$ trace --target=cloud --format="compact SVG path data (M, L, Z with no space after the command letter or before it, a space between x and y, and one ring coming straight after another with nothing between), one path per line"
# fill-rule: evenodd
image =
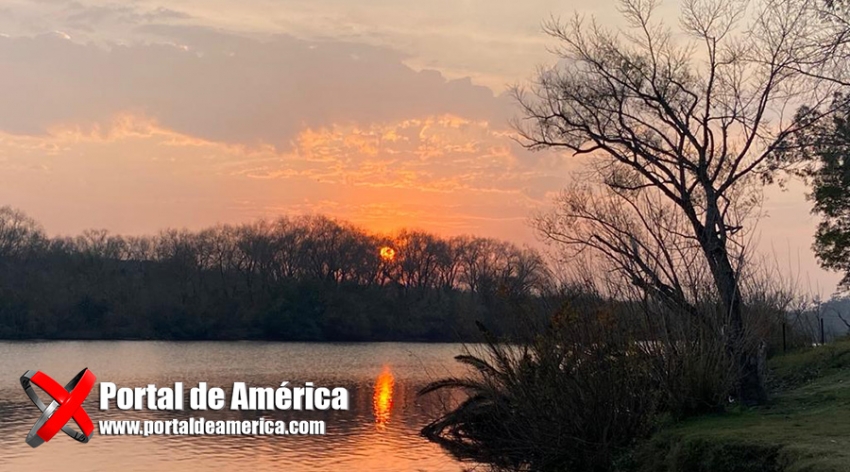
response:
M64 24L73 29L86 32L93 32L98 28L115 24L124 25L137 25L167 22L177 20L188 20L193 17L183 12L163 7L158 7L145 11L139 11L136 6L114 4L85 6L75 3L69 3L64 10L68 13L63 18Z
M221 222L239 222L261 217L316 212L344 218L377 231L390 232L401 227L415 227L445 234L474 233L502 237L529 238L529 230L523 223L530 209L539 203L523 193L522 187L533 183L538 171L522 170L500 141L505 137L493 137L486 122L474 122L447 115L364 127L335 126L302 132L297 149L281 153L271 147L252 147L207 141L163 128L153 119L121 114L106 127L53 127L43 136L25 136L0 133L0 201L22 208L47 225L49 232L76 233L90 227L104 227L121 233L146 233L166 227L200 227ZM468 148L456 145L467 137L478 143ZM455 130L435 142L429 139L443 130ZM423 151L422 142L439 149ZM480 152L492 146L497 152Z
M451 115L441 115L393 122L362 125L341 125L303 130L296 139L293 150L277 157L233 163L233 174L258 179L293 178L300 177L331 183L344 183L352 186L405 188L436 192L478 192L512 194L516 197L534 199L541 196L529 190L558 175L540 191L563 185L567 167L564 161L555 161L550 165L530 165L516 154L512 141L486 121L474 121Z
M407 53L405 62L418 70L426 68L437 69L450 78L471 76L475 82L499 90L532 72L535 66L550 59L545 47L547 40L540 30L540 21L564 7L556 0L531 0L523 2L480 0L467 1L437 0L422 2L412 0L357 2L345 0L242 0L238 2L221 2L205 0L185 0L165 2L161 0L135 0L131 2L116 2L112 0L40 0L36 1L13 2L8 14L0 15L0 31L14 35L33 35L59 29L84 40L125 42L145 37L133 28L143 25L158 24L194 25L232 31L245 35L287 34L307 40L337 40L390 48ZM579 0L579 4L595 5L591 0Z
M65 34L14 35L0 39L1 88L11 91L0 110L0 166L7 174L0 200L21 206L62 232L100 225L120 231L140 232L165 226L195 226L292 212L321 211L386 230L401 226L420 226L436 231L469 232L487 225L487 234L498 235L500 224L527 231L520 223L550 185L559 185L563 162L545 154L530 154L510 140L507 122L513 111L511 100L467 79L449 80L435 70L415 70L404 63L409 56L392 48L331 39L310 40L284 35L246 35L174 22L191 19L188 15L157 10L139 11L119 5L80 8L72 3L62 7L66 16L58 22ZM99 28L132 24L132 41L89 40ZM42 189L37 198L30 189Z
M449 114L505 124L513 108L507 96L496 97L488 88L474 85L469 79L447 80L437 71L414 71L402 63L403 54L385 48L333 41L312 42L280 35L263 41L203 28L159 25L142 27L146 33L160 37L163 42L126 45L81 44L56 34L0 38L0 88L9 92L0 108L0 130L21 134L38 134L55 124L105 122L116 113L133 112L155 118L162 126L185 134L213 141L251 145L270 144L284 150L302 129L340 123L394 122L410 117Z

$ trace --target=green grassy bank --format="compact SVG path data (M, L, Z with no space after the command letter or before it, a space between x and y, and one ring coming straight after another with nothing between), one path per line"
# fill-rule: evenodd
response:
M778 356L770 361L772 400L769 405L756 409L733 411L721 415L696 418L663 430L623 461L621 469L637 472L850 472L850 341L843 341L805 351Z

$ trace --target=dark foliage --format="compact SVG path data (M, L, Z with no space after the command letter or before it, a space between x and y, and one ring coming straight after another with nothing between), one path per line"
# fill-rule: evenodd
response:
M850 284L850 101L845 97L840 96L835 99L838 104L831 120L812 127L810 132L797 134L784 154L785 158L800 159L808 165L802 166L802 173L811 180L811 192L809 196L813 203L813 212L821 217L815 237L813 248L821 264L825 268L844 272L845 276L842 282L845 286ZM797 119L803 122L810 120L811 111L807 108L802 108L798 114Z
M488 335L487 351L476 355L460 355L456 360L469 366L472 373L468 377L443 379L425 387L421 395L447 390L464 392L467 399L424 428L422 435L440 444L456 457L489 464L498 470L571 471L589 472L610 470L611 462L638 439L646 436L652 429L661 394L644 352L638 348L618 319L603 311L563 310L553 321L547 332L522 345L500 343Z
M319 216L277 220L238 226L220 226L196 232L169 230L152 237L124 237L93 230L73 238L48 238L36 222L18 211L0 207L0 339L248 339L344 341L387 340L448 341L474 338L474 320L481 320L501 333L515 329L517 308L533 313L542 311L547 280L545 266L538 253L495 240L469 237L443 239L423 232L403 231L394 237L374 236L346 223ZM393 256L381 256L381 248L392 248Z

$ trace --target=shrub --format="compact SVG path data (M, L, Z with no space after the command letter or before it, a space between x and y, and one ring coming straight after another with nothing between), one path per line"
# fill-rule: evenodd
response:
M485 351L474 355L468 352L455 358L472 369L466 377L444 379L426 386L419 394L448 390L465 392L466 397L457 408L448 411L421 430L424 436L441 445L458 458L486 463L503 470L568 471L587 472L608 470L614 458L638 438L644 437L651 431L659 400L648 360L610 314L598 311L581 313L562 309L546 333L523 345L500 343L488 335Z

